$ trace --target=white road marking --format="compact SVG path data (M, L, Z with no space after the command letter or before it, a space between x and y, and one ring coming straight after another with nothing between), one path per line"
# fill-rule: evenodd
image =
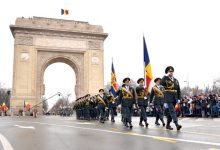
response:
M76 124L89 125L93 124L94 123L82 122L83 123L77 122L79 123L74 123Z
M161 138L168 140L175 140L180 142L184 142L193 143L200 144L209 145L220 146L220 143L208 142L205 141L191 140L176 138L163 137L159 136L148 135L136 133L134 133L131 135L136 136L150 138L156 139ZM91 128L81 127L66 125L51 124L49 123L33 122L29 122L27 123L32 123L46 125L55 126L62 127L66 127L79 129L88 130L97 131L109 133L113 133L117 134L128 135L128 133L124 132L116 131L101 129L97 129Z
M68 121L64 121L67 123L77 124L84 125L92 125L93 124L94 126L94 123L86 122L76 122Z
M35 127L33 126L25 126L17 125L13 125L19 128L28 129L35 129Z
M12 146L6 138L1 134L0 135L0 140L2 144L4 150L14 150Z

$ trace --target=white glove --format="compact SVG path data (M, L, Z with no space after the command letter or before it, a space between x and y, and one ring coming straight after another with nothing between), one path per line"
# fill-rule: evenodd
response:
M168 104L166 103L164 103L164 108L168 108Z

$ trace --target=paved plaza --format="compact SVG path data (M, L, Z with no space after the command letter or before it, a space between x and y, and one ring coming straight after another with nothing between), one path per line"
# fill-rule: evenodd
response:
M37 118L27 117L0 117L0 141L1 139L0 149L9 150L59 150L66 150L70 149L79 150L124 150L122 149L131 150L137 149L157 150L161 149L164 150L216 150L220 149L220 118L211 119L209 118L180 118L179 123L184 126L180 132L175 130L171 131L167 130L161 126L155 126L154 123L155 118L148 118L148 122L150 123L149 128L139 127L138 123L140 118L136 117L133 117L133 124L134 126L132 130L125 128L120 121L120 117L116 117L116 123L111 123L110 121L106 121L104 125L96 121L86 121L78 120L74 117L46 116L42 116Z

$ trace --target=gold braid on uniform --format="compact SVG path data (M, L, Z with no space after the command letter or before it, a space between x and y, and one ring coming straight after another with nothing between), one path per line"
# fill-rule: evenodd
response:
M166 88L165 86L166 90L173 90L174 88L174 83L170 81L166 81L168 80L164 81L166 82Z
M156 97L157 96L164 97L164 95L162 91L156 87L153 87L153 89Z
M144 98L145 94L146 96L146 91L144 90L142 90L137 93L138 98Z
M106 108L106 104L104 100L99 96L97 96L98 102L99 104L100 102L105 105Z
M111 104L113 101L114 103L117 97L113 97L113 95L110 100Z
M133 97L132 93L123 87L121 89L123 97L122 98L124 99L129 98L133 98Z

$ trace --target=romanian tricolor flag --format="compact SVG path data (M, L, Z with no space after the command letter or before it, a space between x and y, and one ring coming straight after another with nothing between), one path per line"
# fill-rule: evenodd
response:
M153 78L151 67L150 61L147 48L145 40L145 37L143 37L143 41L144 53L144 72L146 90L147 92L149 89L150 83Z
M30 105L27 101L26 106L26 111L29 111L30 107Z
M3 101L2 107L1 105L1 110L4 111L6 111L8 109L5 103Z
M112 93L114 97L116 97L116 93L118 90L118 85L116 80L116 76L114 68L113 62L112 60L111 74L111 93Z
M61 9L61 15L68 15L69 14L69 10L65 9Z

